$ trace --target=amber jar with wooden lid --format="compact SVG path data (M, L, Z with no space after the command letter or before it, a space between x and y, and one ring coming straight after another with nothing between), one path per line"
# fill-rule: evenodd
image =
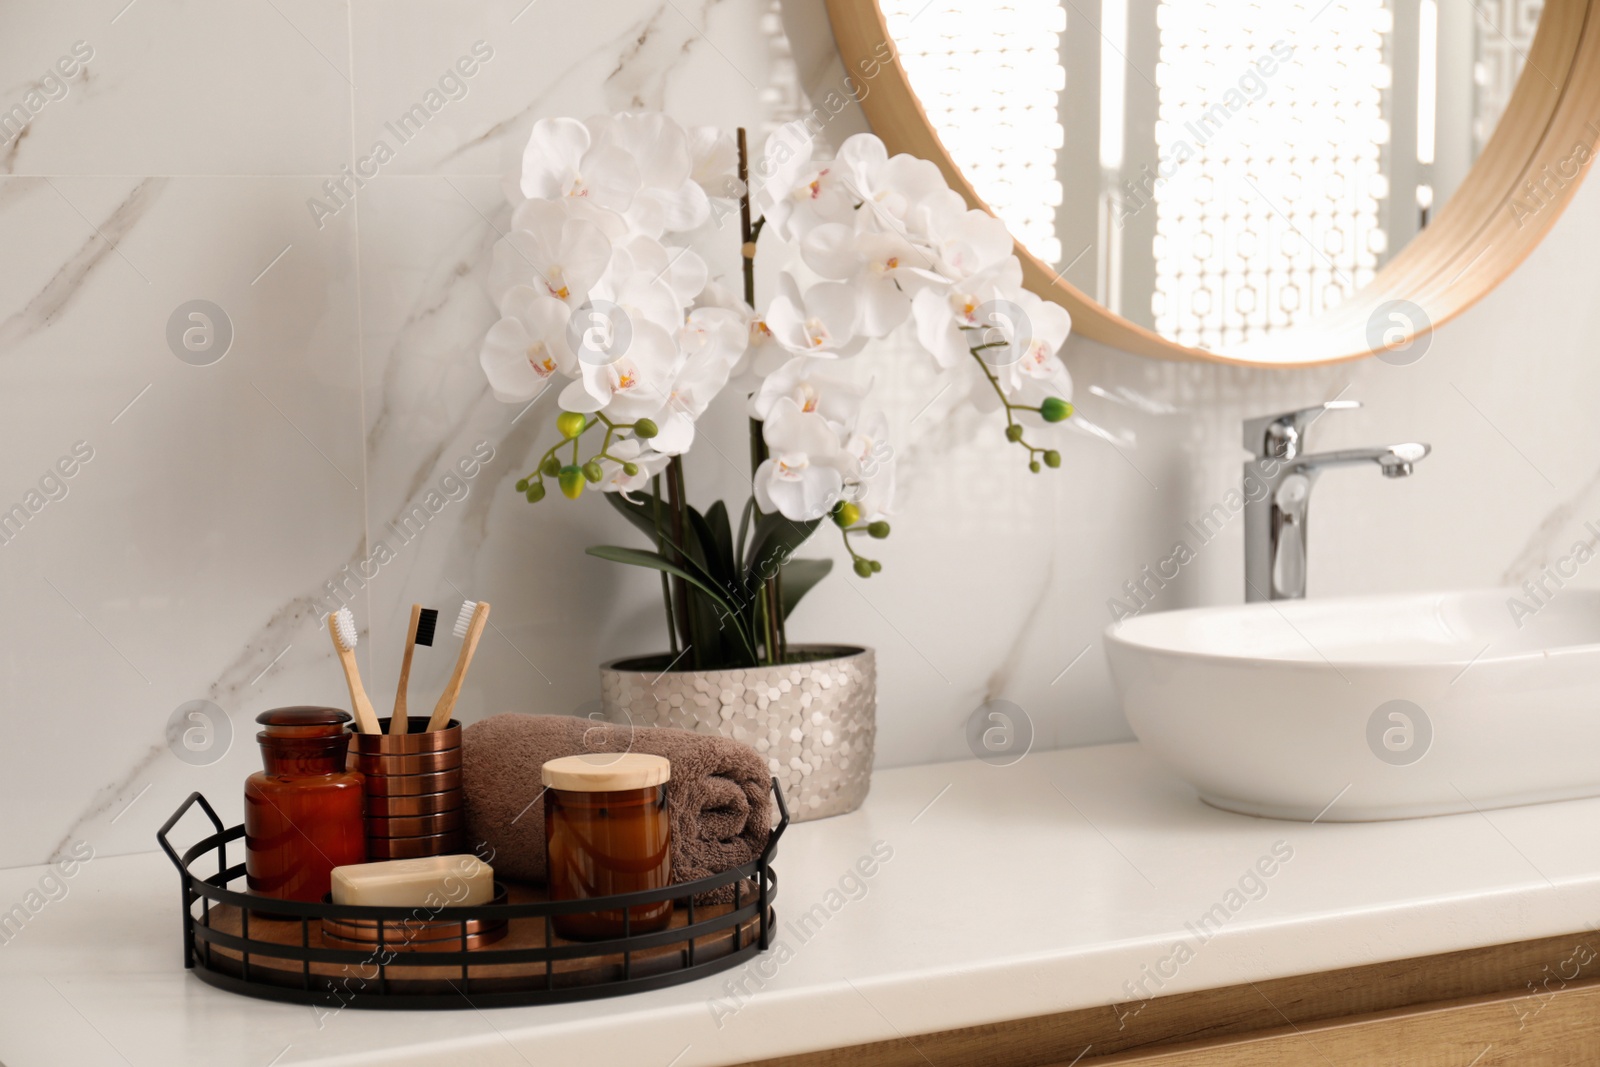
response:
M363 776L346 768L349 712L327 707L287 707L264 712L255 720L265 728L257 734L265 769L250 776L245 785L246 870L249 889L259 895L297 901L320 901L330 890L332 868L367 861L363 813Z
M662 757L637 753L574 755L546 762L542 768L550 900L579 900L668 887L671 882L671 830L667 801L670 762ZM665 929L671 922L673 901L552 917L555 933L570 940L604 940Z

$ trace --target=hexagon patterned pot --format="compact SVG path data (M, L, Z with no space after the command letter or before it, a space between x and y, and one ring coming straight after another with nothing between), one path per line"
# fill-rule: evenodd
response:
M665 726L723 735L750 745L764 756L782 788L793 819L802 821L846 813L857 809L868 794L874 751L876 694L874 653L869 649L821 645L795 645L788 652L800 662L740 669L697 671L661 671L669 656L633 657L601 666L602 712L610 722L630 721L640 727Z

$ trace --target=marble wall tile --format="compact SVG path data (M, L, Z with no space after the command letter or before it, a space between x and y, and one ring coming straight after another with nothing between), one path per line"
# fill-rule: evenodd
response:
M0 88L0 113L22 104L29 112L21 137L12 138L15 129L0 129L0 174L321 174L335 172L348 158L351 125L350 42L345 4L326 0L278 0L261 4L210 4L188 0L91 0L77 4L16 3L0 15L0 69L7 72ZM48 75L70 70L74 75L58 82ZM86 60L57 67L62 58Z
M89 834L109 852L149 848L153 827L200 781L227 795L255 762L252 715L276 704L341 698L336 675L312 688L293 678L328 655L308 609L315 576L333 572L363 544L363 467L354 231L347 223L315 234L302 213L314 179L269 177L190 178L0 178L0 243L28 254L8 256L0 273L0 387L8 416L0 424L6 509L28 497L74 447L90 457L0 546L7 724L22 759L0 781L3 810L30 814L8 822L0 841L0 866L40 861L68 836ZM182 763L167 748L165 726L174 708L194 699L211 699L229 715L235 742L222 763L201 769ZM168 322L176 307L198 297L215 302L232 322L232 344L219 361L200 367L181 361L167 345Z
M763 93L771 93L769 58L771 39L759 16L767 5L705 0L691 4L659 0L602 0L581 4L520 0L350 0L356 45L355 144L361 152L382 139L396 152L384 169L403 174L503 174L518 164L531 124L540 117L632 109L669 109L680 121L735 126L760 117ZM426 117L412 110L419 104L433 108Z

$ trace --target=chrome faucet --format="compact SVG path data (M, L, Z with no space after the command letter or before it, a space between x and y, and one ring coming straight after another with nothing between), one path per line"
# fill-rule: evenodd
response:
M1309 408L1247 420L1243 426L1243 447L1253 455L1244 465L1245 507L1245 574L1247 602L1304 598L1306 587L1307 513L1311 489L1325 468L1370 462L1377 464L1387 479L1412 475L1414 464L1430 454L1431 446L1424 443L1406 443L1381 447L1303 454L1305 433L1312 422L1327 411L1357 409L1361 402L1334 400Z

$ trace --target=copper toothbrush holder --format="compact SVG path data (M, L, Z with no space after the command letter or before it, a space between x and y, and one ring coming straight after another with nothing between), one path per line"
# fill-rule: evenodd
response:
M465 850L465 823L463 810L461 724L453 720L442 730L426 732L427 717L411 716L408 734L389 734L389 718L380 720L381 734L353 733L352 752L355 766L364 776L367 850L369 861L459 854Z

